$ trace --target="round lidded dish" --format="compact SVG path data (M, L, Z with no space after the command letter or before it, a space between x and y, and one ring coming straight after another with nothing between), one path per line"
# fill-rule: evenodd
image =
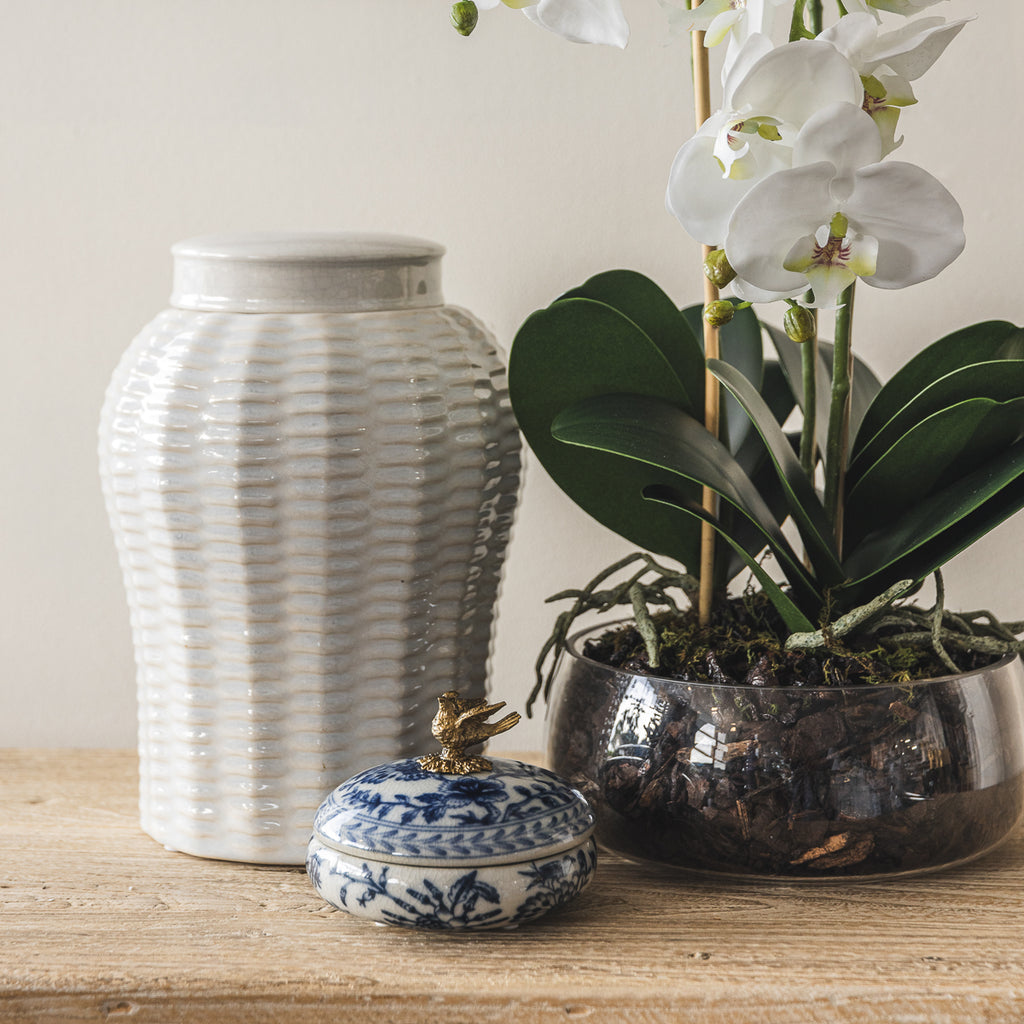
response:
M593 813L581 794L544 768L508 759L461 759L446 759L453 749L447 745L440 758L413 758L379 765L357 774L335 789L319 807L308 849L307 870L318 893L334 907L377 922L434 930L512 927L536 917L576 896L592 879L596 862ZM461 704L461 714L476 718L502 707L447 694L440 698L443 716L445 699Z

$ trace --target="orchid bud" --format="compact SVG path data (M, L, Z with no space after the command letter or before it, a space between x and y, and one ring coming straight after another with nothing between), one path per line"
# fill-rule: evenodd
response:
M458 33L464 36L469 36L477 25L479 15L476 3L471 0L460 0L452 5L450 15L451 23Z
M706 305L703 312L703 318L711 327L718 328L730 322L734 318L735 308L729 300L717 300Z
M725 287L735 279L736 274L731 266L723 249L713 249L706 257L703 264L703 270L706 277L718 288Z
M785 311L783 323L785 332L790 339L796 343L801 344L814 339L816 332L816 322L813 313L807 308L797 305L792 305Z

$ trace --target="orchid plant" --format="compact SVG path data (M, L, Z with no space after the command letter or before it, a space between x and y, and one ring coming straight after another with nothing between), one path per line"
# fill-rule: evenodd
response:
M825 27L821 0L706 0L690 9L680 0L660 0L671 31L692 33L699 128L680 148L668 173L666 208L705 250L705 303L682 311L653 282L628 270L599 274L529 317L513 341L509 372L511 398L524 436L553 479L587 512L646 551L608 570L575 598L541 657L564 642L570 621L587 607L632 603L654 667L658 651L646 604L674 602L667 589L677 585L700 604L701 621L708 621L734 575L748 569L778 613L789 649L833 647L860 631L929 645L950 671L958 670L950 651L1019 652L1024 623L1001 624L986 612L953 617L945 609L940 566L1024 505L1024 330L997 320L959 329L924 349L883 386L851 347L855 285L896 290L933 278L959 256L965 245L961 207L927 170L898 159L900 111L915 101L913 83L931 69L966 24L922 13L940 0L837 0L836 18ZM629 30L619 0L500 0L544 28L577 42L626 46ZM721 109L707 110L709 48L723 49ZM935 574L938 598L930 613L893 608ZM454 4L453 23L466 35L498 0ZM784 303L783 330L760 323L751 306ZM818 318L834 315L834 342L817 339ZM788 41L772 43L772 24L788 12ZM599 591L613 572L633 565L625 584ZM653 556L669 556L687 569L680 573L657 564ZM803 414L799 434L786 433L795 408ZM778 358L763 357L766 335Z

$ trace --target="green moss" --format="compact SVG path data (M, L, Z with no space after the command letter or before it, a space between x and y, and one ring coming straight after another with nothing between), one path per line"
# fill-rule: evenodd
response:
M627 670L687 681L770 686L802 685L817 686L860 684L908 685L911 681L948 674L948 670L928 647L886 644L885 637L872 637L870 646L859 645L855 639L833 644L829 650L810 653L785 651L784 642L787 633L768 600L756 592L724 603L707 627L700 626L695 611L661 612L652 616L659 640L658 668L652 670L643 639L635 627L628 625L609 631L587 644L585 653L593 659ZM963 671L977 666L974 655L961 657Z

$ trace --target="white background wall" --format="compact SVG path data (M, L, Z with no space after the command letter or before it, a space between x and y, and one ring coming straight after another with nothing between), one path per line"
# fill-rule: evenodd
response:
M448 0L4 0L0 49L0 283L4 313L0 529L0 745L131 746L134 742L134 673L125 603L97 480L94 433L104 388L118 357L138 328L164 306L170 285L169 245L194 234L247 229L380 230L425 236L447 244L445 296L479 314L507 345L524 316L592 273L620 265L654 276L681 304L699 298L696 248L663 209L663 191L671 158L692 129L687 50L662 44L662 14L654 0L624 0L634 33L627 51L568 44L505 8L486 13L472 39L461 38L448 26ZM919 162L946 183L964 206L969 241L965 256L939 279L900 294L860 288L854 345L885 376L921 346L958 326L989 316L1024 322L1020 109L1024 5L950 0L934 10L949 18L981 13L917 89L921 104L903 115L904 158ZM532 681L532 661L554 614L541 598L587 579L627 547L578 513L534 466L528 478L500 611L492 689L520 710ZM946 576L952 603L1024 618L1023 516L960 557ZM508 745L541 744L537 719L507 737Z

